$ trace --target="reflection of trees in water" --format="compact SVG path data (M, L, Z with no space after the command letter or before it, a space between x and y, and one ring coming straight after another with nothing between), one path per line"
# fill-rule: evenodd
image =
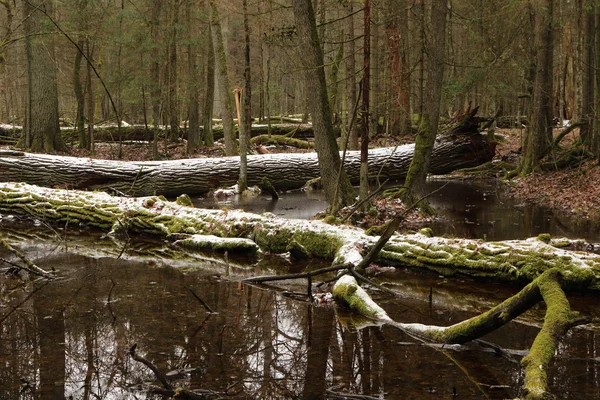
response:
M491 385L517 387L519 367L491 353L469 350L446 355L438 349L423 346L393 328L368 327L357 332L349 330L336 321L331 310L316 308L274 292L168 268L160 268L119 260L94 260L71 256L55 256L39 266L60 266L65 279L49 283L0 325L0 398L28 399L53 398L72 395L76 398L91 399L96 397L134 399L129 386L146 381L154 383L154 377L147 368L124 356L130 346L137 342L139 352L165 372L178 369L188 371L176 384L192 389L199 388L227 392L234 398L319 398L328 390L377 396L386 393L385 398L451 398L455 390L462 397L482 395L475 381ZM450 312L444 307L444 313L397 310L405 320L426 323L449 323L465 318L465 312ZM0 281L1 303L9 301L1 311L3 316L10 307L24 301L35 286L10 291L21 282L4 276ZM507 348L527 348L537 328L520 326L511 337L504 331L489 339ZM566 382L561 392L576 393L577 385L586 385L599 371L590 360L567 368L579 377ZM598 356L594 332L579 341L583 349L573 350L579 340L569 341L565 351L587 360ZM187 289L192 288L217 314L208 314ZM32 386L21 393L21 378ZM137 398L156 398L136 392ZM558 361L556 373L561 373L561 365ZM590 398L589 387L583 398Z

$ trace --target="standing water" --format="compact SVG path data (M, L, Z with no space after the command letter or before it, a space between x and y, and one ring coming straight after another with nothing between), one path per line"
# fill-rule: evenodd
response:
M373 326L356 330L352 316L328 306L317 307L306 301L304 281L260 287L238 283L245 276L282 273L320 266L297 264L275 256L257 260L230 260L226 262L213 254L186 259L169 259L169 250L163 242L131 242L115 245L110 239L73 231L69 227L47 229L40 225L26 232L26 225L8 224L3 219L0 237L23 238L18 247L44 269L56 269L61 279L51 282L22 280L9 273L0 277L0 399L166 399L167 392L147 366L133 360L128 351L136 344L136 352L165 374L172 386L203 391L207 398L256 399L296 399L343 398L344 394L360 394L361 398L410 399L503 399L516 397L523 378L519 363L540 328L545 310L540 306L483 339L501 346L501 354L485 346L427 346L394 328ZM445 219L434 226L436 233L496 240L533 236L543 232L598 241L596 234L562 216L517 205L502 198L493 185L451 182L430 199ZM448 325L480 313L520 290L516 286L444 278L434 274L397 269L388 280L401 299L379 296L375 298L396 321ZM562 399L600 399L600 348L600 330L587 326L574 329L563 341L549 371L550 390ZM259 197L241 204L224 205L306 219L322 209L325 202L315 194L286 193L276 204ZM592 317L600 317L597 297L570 295L572 308ZM0 260L12 261L10 253L0 249ZM433 181L432 190L445 182Z

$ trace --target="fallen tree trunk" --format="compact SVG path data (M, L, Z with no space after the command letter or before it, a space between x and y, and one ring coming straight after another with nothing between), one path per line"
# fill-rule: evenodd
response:
M302 248L308 256L332 261L337 265L351 265L358 266L379 238L366 235L362 229L344 225L336 226L320 221L289 220L269 214L261 215L229 210L204 210L185 206L183 202L170 202L157 197L127 198L112 196L106 193L44 188L20 183L0 183L0 212L26 215L38 221L77 224L109 231L116 235L122 232L130 234L147 234L168 238L184 248L226 251L230 253L256 251L279 253L288 252L293 242L295 249ZM376 262L383 264L428 269L444 275L461 275L519 282L530 282L547 269L556 268L562 273L565 287L600 291L600 255L565 250L557 247L578 244L564 239L551 239L546 236L531 239L499 242L431 237L421 234L406 235L394 234L376 258Z
M99 142L141 141L152 142L154 139L154 127L147 128L143 125L134 125L122 126L120 130L116 126L94 126L94 141ZM299 139L314 138L314 132L311 124L296 123L274 123L269 126L266 124L252 124L251 137L269 134L282 136L285 135ZM22 132L22 127L18 126L0 125L0 144L15 144ZM65 141L70 142L78 140L78 132L72 128L61 128L61 133ZM217 125L212 128L214 138L217 140L223 138L223 126ZM159 137L164 138L168 133L168 129L159 128ZM181 127L180 131L184 139L187 139L187 127ZM339 130L337 130L335 135L339 136ZM200 131L203 132L203 127L200 127Z
M94 132L94 137L96 142L118 142L122 140L132 141L145 141L150 142L154 140L154 128L147 129L142 125L129 125L131 126L121 127L120 134L117 127L108 126L106 127L95 127ZM308 124L271 124L271 135L289 135L296 138L310 138L314 137L312 125ZM252 124L251 137L267 134L269 130L268 125L260 124ZM77 132L70 130L62 130L63 138L68 141L77 140ZM213 136L215 140L223 138L223 127L218 125L212 127ZM187 139L187 127L181 127L180 131L184 139ZM168 129L159 129L159 137L165 137L168 133ZM202 135L203 127L200 127L200 131Z
M191 194L204 193L216 188L235 184L239 176L239 157L230 157L139 162L128 162L109 160L100 160L5 151L0 153L0 180L4 182L21 182L52 187L98 190L113 190L130 195L140 196L160 194L174 196L184 193ZM320 176L316 152L300 154L273 154L248 156L248 185L258 185L265 176L277 190L299 189L308 181ZM484 135L462 136L437 142L433 152L430 173L443 175L456 169L475 166L488 161L493 157L495 147L486 140L485 136ZM369 174L371 178L399 180L405 177L413 155L414 143L396 148L371 149L369 153ZM353 183L359 182L360 155L359 151L346 154L345 168Z

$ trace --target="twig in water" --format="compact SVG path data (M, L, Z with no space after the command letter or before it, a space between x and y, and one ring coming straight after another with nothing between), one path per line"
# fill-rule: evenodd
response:
M129 349L128 353L132 358L132 359L145 365L153 372L156 378L160 381L164 388L169 390L173 390L174 388L163 373L155 366L149 361L143 357L139 356L136 352L137 344L135 344Z
M39 267L35 264L21 252L10 245L4 239L0 239L0 245L12 253L22 261L26 266L21 266L13 265L17 268L19 268L37 276L41 276L47 279L55 279L56 277L54 274Z
M206 302L204 302L191 288L187 288L198 301L209 313L213 314L217 313L211 309Z

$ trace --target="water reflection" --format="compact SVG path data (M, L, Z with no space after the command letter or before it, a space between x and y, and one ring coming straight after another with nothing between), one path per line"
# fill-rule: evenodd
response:
M577 217L566 211L554 211L544 207L521 204L503 195L502 185L494 181L478 181L452 180L438 178L427 181L427 189L432 192L438 190L430 199L442 219L431 226L436 235L449 235L457 237L498 240L522 239L536 236L542 233L548 233L558 237L581 238L593 243L600 242L600 220ZM230 207L258 213L271 212L282 217L308 219L325 210L326 202L323 193L318 191L305 192L299 191L284 192L280 200L272 201L269 197L261 196L246 198L235 197L223 200L217 200L211 197L193 199L197 207L211 208Z
M432 227L435 234L469 238L486 238L490 240L501 240L520 239L537 236L542 233L548 233L558 237L582 238L592 242L600 242L600 220L577 217L566 211L553 210L543 207L521 204L512 199L506 198L502 193L502 185L494 181L469 181L436 179L428 181L428 188L432 191L436 189L441 189L429 199L444 220L435 223Z
M513 361L478 347L445 348L425 346L391 327L371 327L356 331L343 325L331 309L314 307L305 302L291 299L278 292L227 281L203 273L114 259L93 259L64 253L37 260L41 267L56 267L65 278L56 282L27 284L8 276L0 278L1 307L0 346L0 399L59 399L71 396L78 399L159 399L163 397L135 389L142 383L157 384L149 370L126 355L130 346L137 343L138 352L164 371L171 371L177 385L191 389L211 389L233 399L320 399L338 393L356 393L389 399L489 398L513 398L521 380L519 362L521 351L528 348L538 329L530 323L541 320L543 310L533 310L526 324L513 323L485 338L506 348L513 356ZM379 299L393 317L402 321L449 324L470 316L514 292L515 288L499 285L477 285L441 279L437 275L409 274L399 271L397 290L406 292L403 301ZM599 398L597 332L577 328L560 349L559 356L551 372L554 392L566 399ZM596 299L575 300L573 307L594 314ZM217 313L210 314L191 294L190 288ZM426 299L431 287L434 301L429 305Z

